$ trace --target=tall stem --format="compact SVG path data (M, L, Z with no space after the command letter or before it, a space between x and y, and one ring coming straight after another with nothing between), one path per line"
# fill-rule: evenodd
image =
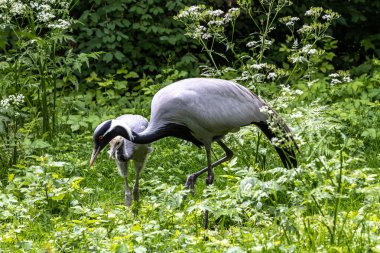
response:
M335 201L334 212L333 225L331 239L331 244L334 244L335 242L335 238L337 226L338 214L339 209L341 200L342 188L342 180L343 162L343 150L341 150L340 155L340 164L338 181L337 194L337 201Z

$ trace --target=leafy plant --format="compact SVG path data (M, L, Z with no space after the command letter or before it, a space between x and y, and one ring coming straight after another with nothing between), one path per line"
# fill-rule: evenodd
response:
M88 64L89 58L98 58L98 53L74 55L69 48L74 39L67 32L74 21L69 15L70 1L62 1L58 3L41 0L28 3L17 1L9 1L2 3L0 7L4 13L1 17L2 30L10 34L7 40L10 48L3 48L5 53L0 59L7 62L1 70L2 91L6 94L11 94L16 91L21 91L28 98L28 102L34 106L36 110L29 111L30 117L40 117L42 122L38 137L51 140L55 131L57 110L56 105L57 93L67 85L78 85L74 71L80 71L83 64Z
M332 66L328 63L333 57L325 52L327 48L323 49L318 49L320 43L329 37L325 34L333 21L340 16L336 13L330 10L314 7L305 13L306 23L300 27L296 24L301 18L288 16L280 18L281 10L293 3L289 1L276 0L266 1L259 1L238 1L239 8L231 8L226 14L221 10L214 10L203 5L188 7L181 11L176 17L185 24L187 35L197 40L207 53L214 67L205 67L203 74L207 76L212 76L233 78L245 83L252 89L258 89L257 85L262 83L281 82L287 84L291 81L306 78L311 81L316 77L320 69L324 72L331 70ZM248 13L253 29L242 39L238 38L235 34L239 13ZM275 45L281 43L270 36L279 24L282 23L289 28L290 33L282 47ZM232 60L233 64L226 67L218 67L213 55L224 58L228 62L227 52L231 52L233 56ZM276 59L277 55L281 55L286 51L285 61L281 63ZM226 53L221 53L220 46L224 48ZM241 42L246 43L244 48ZM325 66L320 68L321 64Z
M196 66L197 60L193 55L192 51L195 47L191 42L187 41L180 23L172 20L171 16L175 14L185 4L192 2L187 0L181 1L170 1L164 2L157 0L153 0L145 2L132 0L112 1L97 1L90 1L90 5L79 3L73 11L78 18L80 22L75 25L75 30L78 42L77 51L87 53L98 51L105 52L91 69L102 75L113 74L118 70L120 65L124 65L128 71L134 71L141 74L145 72L152 73L158 73L160 69L168 65L185 70L193 69L192 74L197 73Z

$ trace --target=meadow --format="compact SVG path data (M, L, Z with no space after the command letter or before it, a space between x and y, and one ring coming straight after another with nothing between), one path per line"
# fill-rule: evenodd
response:
M96 23L105 12L88 13L77 22L70 2L40 7L19 2L19 10L0 2L0 9L7 10L8 20L1 16L2 26L8 45L0 45L4 52L0 65L0 167L0 252L228 252L380 252L380 61L374 55L367 55L366 61L341 71L334 64L336 42L329 34L340 14L327 9L312 7L297 18L282 13L291 5L291 1L240 1L236 7L225 11L213 9L205 5L183 6L173 15L164 18L183 25L177 41L188 39L200 54L182 59L178 65L161 65L159 71L146 74L151 58L141 70L118 62L128 62L117 51L112 54L106 51L74 52L71 45L97 43L84 40L87 33L70 30L92 19ZM297 168L285 169L271 144L255 126L248 126L225 137L225 142L234 152L234 159L215 168L215 183L206 189L204 176L198 179L193 196L183 199L185 182L188 175L204 167L206 160L205 152L188 142L174 138L165 138L152 144L154 149L141 176L140 187L140 201L129 208L124 205L124 182L105 150L99 155L93 167L88 166L94 142L92 136L94 128L101 122L127 113L139 114L149 117L151 97L161 88L177 80L196 75L235 80L261 96L280 113L292 130L299 147ZM132 1L124 1L132 5L131 12L139 13L151 4L157 7L149 9L153 18L162 15L158 2L139 4ZM249 19L256 31L247 39L239 39L239 18ZM110 17L116 17L120 6L93 1L98 10L108 8ZM203 229L203 210L210 210L210 229ZM289 33L285 39L271 35L280 26ZM214 145L212 160L223 157L223 150ZM56 17L46 20L38 14L42 9ZM108 75L95 68L109 64ZM173 10L177 4L169 1L164 7ZM129 169L130 185L134 176L134 169ZM197 65L196 70L186 69L189 65ZM170 31L164 30L168 44Z

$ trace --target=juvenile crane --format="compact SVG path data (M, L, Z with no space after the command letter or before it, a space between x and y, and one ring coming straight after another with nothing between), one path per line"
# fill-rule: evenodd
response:
M118 167L120 175L124 178L125 188L125 202L126 206L131 206L132 202L132 198L130 189L128 181L128 169L129 161L133 160L135 168L135 180L133 188L133 200L139 202L139 181L141 172L145 166L148 156L154 149L148 144L140 144L134 143L126 139L121 136L117 136L110 141L110 147L109 154L110 158L114 158ZM143 116L137 115L126 114L114 119L122 122L128 126L133 131L139 133L145 130L148 125L148 121Z
M206 185L212 185L214 178L213 167L231 159L233 154L231 150L222 142L222 138L228 133L238 131L240 127L255 124L271 141L274 137L288 141L286 145L273 144L282 162L286 168L297 167L297 162L294 150L297 146L288 127L279 115L260 98L243 86L231 81L209 78L192 78L179 81L165 87L158 91L153 98L151 105L151 113L150 122L147 128L139 133L135 131L124 122L119 120L109 120L99 125L95 130L93 138L94 142L94 147L90 162L91 166L100 152L115 136L121 136L135 143L142 144L150 143L168 136L175 137L189 141L199 147L204 146L206 151L207 167L189 176L186 183L185 188L189 188L193 194L195 181L200 175L207 171ZM224 157L212 163L211 158L211 144L215 140L226 153ZM208 210L205 211L204 227L208 228ZM269 126L270 122L276 127L276 132Z

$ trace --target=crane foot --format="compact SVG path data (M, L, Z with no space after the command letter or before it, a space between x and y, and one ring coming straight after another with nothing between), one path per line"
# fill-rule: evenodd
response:
M190 190L191 195L194 196L194 187L196 182L197 176L198 175L193 174L189 176L188 175L187 180L184 187L186 189L184 190ZM188 192L186 191L185 195L183 197L184 201L187 198L188 194Z

